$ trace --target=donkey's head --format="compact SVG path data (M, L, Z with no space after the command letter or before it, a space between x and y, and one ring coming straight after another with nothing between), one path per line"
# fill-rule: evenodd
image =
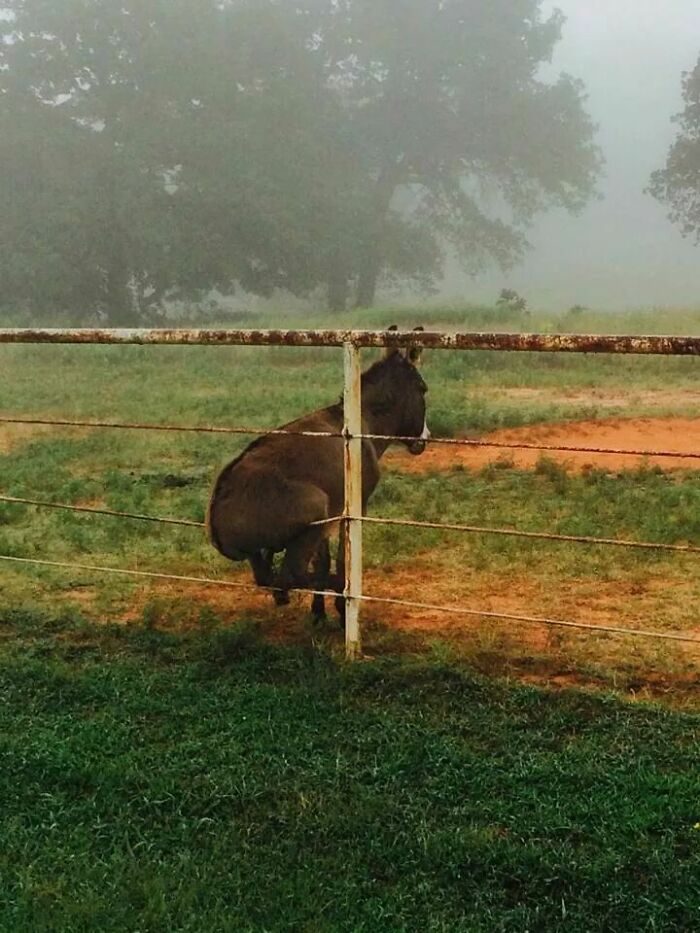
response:
M371 367L362 377L363 406L369 415L376 420L379 428L376 432L408 438L404 443L413 455L422 454L430 437L426 417L426 395L428 388L418 369L423 351L418 348L403 350L389 348L385 351L382 359ZM423 327L415 330L422 331Z

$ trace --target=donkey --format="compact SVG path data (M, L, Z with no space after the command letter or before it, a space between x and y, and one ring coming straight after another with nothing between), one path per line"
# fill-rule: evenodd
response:
M310 437L274 434L260 437L219 473L208 505L207 524L210 542L222 555L235 562L249 560L257 586L274 588L277 605L289 603L289 591L296 588L329 589L331 584L339 595L346 585L342 534L335 577L331 577L329 538L332 526L314 524L342 514L344 507L344 442L342 437ZM363 434L409 437L405 444L412 455L422 454L430 437L426 419L426 384L418 370L422 350L415 348L405 351L390 349L361 376ZM282 429L292 432L327 432L339 435L344 425L343 401L290 422ZM362 446L362 512L380 479L379 461L392 441L363 439ZM318 619L326 617L324 597L314 596L312 611ZM275 574L273 564L275 554L285 552L280 572ZM335 602L340 615L344 618L344 600L339 596Z

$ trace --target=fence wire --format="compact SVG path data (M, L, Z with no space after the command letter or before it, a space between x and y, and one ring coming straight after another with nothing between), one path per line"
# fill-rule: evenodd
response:
M616 539L569 535L540 532L530 532L513 529L495 528L457 524L425 522L421 521L382 518L365 516L361 520L365 523L379 525L442 530L484 535L494 535L555 542L642 549L687 553L700 553L700 547L689 545L674 545L657 542L644 542Z
M71 427L88 429L132 430L143 431L244 436L287 436L315 438L345 438L344 432L326 432L298 431L291 429L274 429L259 427L249 427L166 425L134 422L96 421L0 416L0 424L27 425L54 427ZM429 445L511 450L527 450L543 452L558 452L657 458L669 458L687 460L700 460L700 453L664 450L538 444L523 442L494 441L460 438L430 437ZM359 437L364 440L375 440L410 443L417 441L414 436L369 434L349 435L348 439Z
M601 626L555 619L458 607L452 607L414 601L363 595L357 598L363 602L388 605L418 610L440 612L448 614L565 628L589 631L593 633L640 637L651 639L672 641L700 646L700 638L677 634L609 626ZM169 581L258 592L279 592L279 588L259 586L211 578L124 569L38 559L22 558L0 554L0 560L21 565L73 570L148 579ZM294 589L299 594L335 598L344 595L334 591L306 589Z
M700 338L633 336L484 334L437 334L423 333L276 331L269 332L164 330L160 331L34 331L0 330L0 343L67 343L257 345L376 347L394 346L442 349L643 354L700 355ZM346 442L357 438L395 442L413 442L417 438L405 436L298 431L291 428L278 429L218 426L186 426L69 419L28 418L0 416L0 423L44 426L248 436L283 435L313 438L344 438ZM658 639L700 645L700 638L679 634L587 624L540 617L440 605L360 594L358 601L456 615L583 630L595 633ZM700 547L521 531L510 529L365 517L359 520L369 523L584 544L648 549L698 554ZM624 456L640 458L672 458L676 460L700 461L700 453L541 444L455 438L433 438L430 443L457 447ZM253 591L279 592L276 588L208 578L0 555L0 561L22 565L91 572ZM0 501L44 508L52 508L169 525L203 528L203 523L174 518L150 516L87 506L77 506L0 495ZM332 598L341 595L327 590L302 589L295 592ZM319 525L358 520L347 514L313 524Z
M557 543L572 543L596 546L610 546L626 548L665 551L679 553L700 554L700 547L689 545L676 545L659 542L643 542L627 540L524 531L513 529L396 519L366 516L362 516L359 520L367 524L460 532L478 535L490 535L540 540ZM169 517L161 517L88 506L80 506L4 495L0 495L0 503L16 504L33 507L80 513L85 513L161 524L190 527L201 529L206 528L206 523ZM345 521L348 516L340 515L311 523L309 527L321 527Z

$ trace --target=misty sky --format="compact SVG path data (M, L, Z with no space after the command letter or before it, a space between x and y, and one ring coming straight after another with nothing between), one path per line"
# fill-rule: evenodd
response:
M504 277L498 272L459 284L450 281L447 292L477 299L492 299L505 284L522 292L536 306L565 309L577 303L599 308L620 308L659 305L700 305L700 249L687 242L667 219L665 209L643 192L652 171L662 166L677 130L670 117L682 109L681 72L693 69L700 53L700 0L559 0L545 3L545 8L562 8L568 19L554 65L584 80L590 95L587 108L600 127L598 140L608 161L601 186L605 201L591 205L580 218L557 212L539 222L530 239L534 248L524 264Z

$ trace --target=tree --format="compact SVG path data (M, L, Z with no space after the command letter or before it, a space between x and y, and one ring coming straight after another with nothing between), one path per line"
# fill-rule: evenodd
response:
M0 154L7 169L0 180L0 203L11 206L0 218L0 275L4 284L4 299L37 308L98 310L112 324L127 326L154 319L169 298L200 295L214 287L226 293L238 286L263 295L281 287L302 295L327 278L329 259L341 239L353 236L352 209L338 206L348 195L348 171L340 150L333 150L330 128L337 104L325 85L294 21L273 8L256 10L245 3L201 2L194 18L189 0L10 0L12 40L0 48ZM343 217L343 236L330 236Z
M680 131L668 154L666 167L653 173L649 190L652 195L669 207L669 219L680 227L684 236L695 238L696 243L700 243L700 58L694 70L683 75L683 94L685 109L676 119L680 126Z
M506 267L520 258L526 246L525 231L537 212L560 205L576 213L592 195L601 160L593 141L594 129L584 109L584 89L579 82L564 74L550 84L541 77L541 64L549 62L565 21L558 11L544 18L539 0L328 0L317 13L315 50L326 62L327 80L341 98L362 160L362 186L357 196L371 213L356 251L358 280L357 305L372 304L379 276L386 267L395 236L417 228L432 245L433 267L446 245L455 250L469 270L477 271L487 259ZM397 192L411 190L415 204L407 226L405 212L397 211ZM489 212L484 205L490 199L498 208Z
M0 156L9 168L0 177L0 275L5 297L35 307L96 310L115 325L152 320L173 298L241 288L264 295L279 287L304 296L324 282L331 307L372 303L380 277L434 281L447 250L456 251L470 271L493 259L507 267L523 254L527 227L537 212L559 204L575 212L591 194L600 161L579 83L565 76L548 84L540 74L561 34L562 16L542 17L540 0L224 0L189 0L6 0L11 38L0 45Z

